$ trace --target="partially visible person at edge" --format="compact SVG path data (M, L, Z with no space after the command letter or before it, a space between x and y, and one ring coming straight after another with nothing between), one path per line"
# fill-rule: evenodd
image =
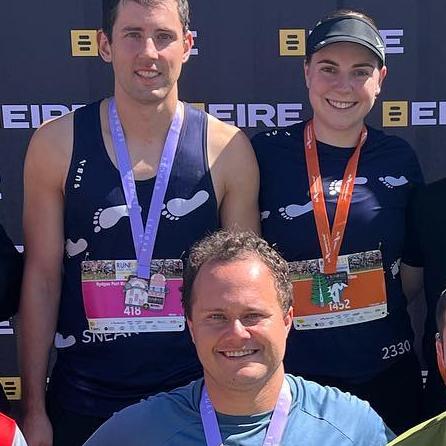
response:
M422 386L420 368L413 350L413 337L404 290L408 293L417 288L414 283L421 280L419 269L406 266L402 262L407 207L415 186L423 182L419 164L411 147L403 140L365 125L364 121L381 90L386 74L384 43L374 22L367 15L351 10L340 10L317 23L307 40L304 70L313 116L309 121L258 135L252 140L259 164L261 180L260 203L263 236L280 251L288 262L299 262L290 266L295 283L295 329L290 332L284 369L323 384L332 385L368 400L392 430L402 432L418 421Z
M389 443L389 446L442 446L446 445L446 411L437 416L416 426ZM446 289L441 295L438 301L436 312L437 331L435 345L438 370L445 386L446 384ZM443 385L443 389L439 390L443 397L446 398L446 389Z
M187 320L204 372L204 378L170 392L157 395L130 407L113 416L87 441L86 446L192 446L203 445L252 446L262 445L348 446L384 446L393 435L369 404L337 389L322 386L284 373L283 360L287 336L293 322L292 292L287 263L262 239L251 233L235 233L220 231L206 238L193 247L184 276L183 303Z
M435 312L440 293L446 288L446 237L445 233L446 223L446 207L437 205L443 201L446 194L446 177L419 189L411 203L409 214L408 242L404 253L405 262L414 267L423 267L424 277L424 292L426 300L427 312L424 328L423 343L423 356L428 370L427 381L423 393L423 412L424 418L430 418L435 415L446 410L446 394L444 390L444 384L437 367L435 343L434 341L437 328Z
M22 433L14 420L1 413L0 414L0 446L28 446L24 438Z
M8 236L2 225L0 225L0 322L8 320L16 314L18 308L23 268L23 257L16 249L12 241ZM0 385L0 411L10 416L10 406L7 397L1 384Z
M24 232L27 253L21 306L22 332L20 343L24 404L24 434L30 446L79 446L113 413L144 397L185 384L201 376L202 371L182 317L157 319L168 292L168 304L178 281L172 287L163 285L170 270L163 269L157 276L150 274L151 258L156 259L160 268L176 267L176 273L193 242L219 227L258 230L258 168L249 141L239 129L221 122L178 100L178 80L183 64L188 60L193 42L189 26L188 0L103 0L103 26L98 35L99 52L103 60L112 65L114 73L114 97L94 103L46 124L33 135L25 161ZM49 351L54 340L58 354L49 386L45 393ZM101 288L94 279L104 280L103 274L118 287ZM137 259L136 277L129 262L114 261ZM182 311L178 293L174 314ZM118 267L124 269L118 278Z

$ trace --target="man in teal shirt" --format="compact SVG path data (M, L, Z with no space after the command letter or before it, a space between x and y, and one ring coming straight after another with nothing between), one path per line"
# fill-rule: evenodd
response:
M204 378L168 393L162 393L127 408L113 416L87 441L86 446L144 446L191 446L204 445L249 446L272 445L338 446L351 445L378 446L386 444L393 436L382 420L367 403L334 388L324 387L284 373L283 360L288 332L292 329L293 314L292 303L292 286L289 279L287 263L263 240L251 233L237 233L220 231L202 240L192 249L184 275L183 304L187 320L204 372ZM140 354L151 354L149 350Z
M442 446L446 445L446 412L443 413L411 429L394 440L387 446ZM436 319L438 332L436 336L436 344L437 362L440 373L446 385L446 290L444 290L438 301L436 311Z

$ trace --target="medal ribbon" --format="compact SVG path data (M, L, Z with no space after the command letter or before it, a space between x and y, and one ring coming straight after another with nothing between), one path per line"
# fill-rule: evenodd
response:
M282 437L287 421L292 399L290 387L285 377L284 379L281 390L269 424L263 446L280 446L280 441ZM215 411L209 397L206 386L204 384L200 402L200 412L207 445L208 446L223 446L223 442L221 436Z
M174 117L169 129L160 160L145 228L144 230L141 212L136 191L136 186L127 145L119 116L116 107L115 98L110 98L108 112L109 118L109 124L113 145L129 215L132 235L137 261L137 275L142 278L150 279L150 268L161 212L178 143L183 120L178 102Z
M305 127L305 152L311 199L313 204L315 221L324 264L324 274L332 274L336 272L337 261L343 239L348 217L361 149L365 142L367 137L367 130L365 126L362 128L359 140L355 150L349 160L345 170L336 209L332 230L330 232L330 227L325 202L324 193L318 157L316 140L314 132L313 121L309 121Z

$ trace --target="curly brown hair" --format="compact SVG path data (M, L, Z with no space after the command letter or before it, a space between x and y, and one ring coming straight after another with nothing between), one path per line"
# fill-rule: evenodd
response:
M292 288L289 276L287 263L273 247L269 246L267 242L251 231L243 232L220 230L206 237L194 245L191 250L184 273L184 278L182 292L182 302L186 318L191 319L193 300L193 285L200 268L207 262L218 262L222 263L245 259L253 254L267 266L273 278L279 304L285 314L293 303Z

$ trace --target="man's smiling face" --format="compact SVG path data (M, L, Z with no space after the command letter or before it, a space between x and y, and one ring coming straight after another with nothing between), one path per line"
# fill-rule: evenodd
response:
M225 262L208 262L201 267L195 280L192 291L193 299L191 316L188 323L203 368L207 386L215 391L259 389L264 387L276 373L283 373L282 361L284 356L287 335L292 323L292 309L285 314L279 303L273 277L267 266L253 254L248 254L246 258Z

